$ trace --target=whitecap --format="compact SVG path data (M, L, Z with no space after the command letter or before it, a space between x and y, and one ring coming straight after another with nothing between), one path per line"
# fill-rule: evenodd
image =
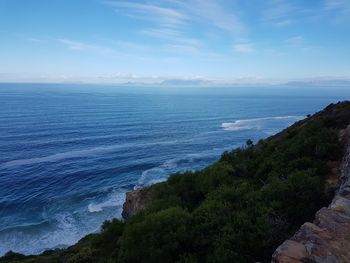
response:
M38 254L48 249L61 248L72 245L87 234L99 231L101 224L106 220L114 218L121 218L122 206L125 199L125 190L121 189L116 189L111 192L105 193L101 197L90 200L86 205L87 209L83 207L64 212L56 211L48 216L50 217L42 222L4 229L0 231L0 256L10 250L25 254Z
M200 153L193 153L187 154L182 158L175 158L164 161L163 163L159 165L143 171L137 183L134 188L135 189L161 182L166 180L170 174L177 172L194 171L204 167L208 162L201 163L202 160L209 159L213 160L221 154L223 150L227 150L227 147L224 148L213 148L212 150L204 151Z
M267 117L261 118L245 119L237 120L232 122L228 122L222 123L221 127L225 130L228 131L239 131L255 129L260 129L269 128L270 124L277 123L283 121L283 123L287 122L289 125L296 121L303 119L305 117L299 116L276 116L274 117Z
M114 192L108 195L101 200L94 200L89 204L87 208L90 213L94 213L101 212L105 209L108 208L121 206L123 204L125 197L125 191L121 191L119 190L118 192Z
M144 186L153 184L158 183L165 180L168 173L177 166L177 159L171 159L158 166L148 169L142 172L137 184L134 188L136 189Z
M88 211L92 213L96 212L100 212L104 209L101 207L101 205L92 204L92 203L88 205Z

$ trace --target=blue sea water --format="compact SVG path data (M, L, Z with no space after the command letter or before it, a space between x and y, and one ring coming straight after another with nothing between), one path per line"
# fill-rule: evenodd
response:
M274 134L298 120L323 108L330 103L350 98L350 88L304 88L298 87L260 88L137 88L90 85L0 84L0 256L9 250L28 254L39 253L46 249L72 245L86 234L97 231L104 220L120 216L126 191L165 180L173 172L200 169L218 159L223 151L243 145L247 139L257 140Z

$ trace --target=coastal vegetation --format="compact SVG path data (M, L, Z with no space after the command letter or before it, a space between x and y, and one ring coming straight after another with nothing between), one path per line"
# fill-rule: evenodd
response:
M90 234L71 247L64 249L51 250L37 256L25 256L10 252L0 259L0 263L11 262L47 262L84 263L95 262L144 263L153 262L166 263L177 262L181 263L210 262L214 263L237 262L269 262L276 247L291 236L304 222L312 221L316 211L329 203L333 195L335 185L328 180L335 165L339 164L343 155L344 145L339 132L350 124L350 102L341 102L336 104L331 104L322 111L300 121L276 135L255 144L249 139L243 147L224 152L217 162L200 171L174 174L166 181L147 188L148 201L147 208L125 221L117 220L107 221L102 225L100 233Z

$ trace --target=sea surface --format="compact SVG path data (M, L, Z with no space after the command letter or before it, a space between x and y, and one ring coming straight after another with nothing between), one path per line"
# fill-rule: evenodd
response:
M165 180L171 173L202 168L218 159L223 151L244 145L247 139L260 140L278 132L296 121L323 108L330 103L350 98L350 88L260 87L234 88L168 88L97 86L99 85L0 84L0 256L9 250L28 254L39 253L46 249L64 247L75 243L86 234L97 231L104 220L116 217L120 218L126 191Z

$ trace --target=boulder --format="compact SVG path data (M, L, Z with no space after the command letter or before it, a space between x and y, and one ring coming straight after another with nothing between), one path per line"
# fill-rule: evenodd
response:
M126 199L123 205L122 217L126 220L130 218L132 216L140 212L145 209L147 205L150 201L150 189L151 188L147 187L146 188L142 188L128 192L126 194Z

